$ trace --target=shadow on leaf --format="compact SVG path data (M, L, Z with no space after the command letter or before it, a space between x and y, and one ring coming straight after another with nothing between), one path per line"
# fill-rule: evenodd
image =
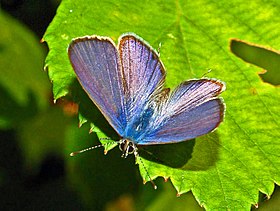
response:
M191 140L179 143L165 144L161 145L145 146L140 146L139 148L139 152L140 156L148 160L165 165L166 165L173 168L180 168L183 166L191 159L193 148L195 144L195 140L193 139Z
M166 144L162 145L147 146L139 148L139 152L140 156L148 160L168 166L174 168L178 168L184 170L188 170L197 171L206 170L214 166L218 159L219 147L219 139L217 134L218 133L214 132L210 134L203 136L198 139L194 139L179 143Z
M217 131L214 132L209 134L201 137L198 139L196 139L196 142L194 148L193 147L192 157L185 165L181 167L181 169L195 171L201 171L209 169L213 167L218 160L219 158L219 150L220 146L219 139Z

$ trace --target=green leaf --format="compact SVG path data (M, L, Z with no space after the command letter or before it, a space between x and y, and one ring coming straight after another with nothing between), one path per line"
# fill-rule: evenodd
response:
M39 42L39 38L37 38L25 27L2 11L0 13L0 26L1 30L0 45L0 70L1 68L0 76L0 94L1 99L0 112L0 128L10 128L26 117L34 114L36 110L39 110L46 107L49 101L48 97L50 85L46 79L47 75L43 72L44 52L42 46Z
M173 191L170 183L165 183L163 188L157 196L158 197L155 197L155 193L151 194L154 200L149 204L144 207L143 206L143 201L141 200L136 202L138 210L147 210L152 211L163 210L176 211L180 210L197 211L203 211L204 209L199 206L196 202L192 194L189 193L181 197L175 197L174 189Z
M75 82L75 76L68 59L66 49L72 38L80 36L95 34L112 37L115 41L123 32L134 32L151 44L156 50L161 42L160 55L167 70L166 87L174 87L182 81L193 78L201 78L209 69L213 70L206 76L217 78L227 83L227 89L222 95L226 103L227 108L225 120L215 132L183 143L161 146L146 147L140 150L141 159L151 178L162 176L170 179L179 194L191 191L200 205L210 210L219 209L249 210L252 205L257 205L259 190L270 197L274 188L274 182L280 184L280 161L279 157L280 145L279 119L280 101L280 93L278 88L261 81L257 73L261 70L245 63L230 52L229 46L231 38L243 40L270 48L279 49L280 45L279 28L280 18L279 14L280 8L279 2L275 1L265 2L261 0L247 2L230 0L212 1L199 0L195 1L128 1L78 1L64 0L58 9L57 14L44 37L48 44L50 49L46 62L49 72L49 76L53 84L53 92L56 99L67 94ZM82 115L95 124L99 124L99 128L110 137L114 132L108 125L94 116L100 114L90 101L87 106L91 106L94 110L88 115ZM139 160L140 166L140 171L146 181L150 180ZM80 105L84 106L81 97L78 101Z

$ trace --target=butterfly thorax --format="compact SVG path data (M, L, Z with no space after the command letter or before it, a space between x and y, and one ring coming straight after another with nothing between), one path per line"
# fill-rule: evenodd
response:
M123 135L123 137L134 142L134 143L138 143L145 135L149 130L150 124L152 120L153 115L155 111L153 107L148 105L140 114L134 116L128 123L125 131Z

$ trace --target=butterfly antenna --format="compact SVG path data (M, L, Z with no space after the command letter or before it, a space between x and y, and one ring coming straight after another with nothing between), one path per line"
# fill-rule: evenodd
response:
M158 56L159 58L160 56L160 48L161 50L162 43L160 42L157 50Z
M104 144L101 144L94 146L81 150L70 153L70 156L74 156L78 154L84 153L84 152L93 150L94 149L106 146L110 144L114 143L114 141L110 142ZM106 138L100 138L100 140L109 140Z
M208 69L207 72L206 72L202 75L202 79L204 77L212 71L212 69Z
M137 152L135 152L135 157L138 158L139 158L139 160L144 169L146 173L149 178L152 185L155 190L157 189L157 187L153 180L151 178L146 167L145 166L141 158Z
M99 145L98 145L91 147L78 151L70 153L70 156L74 156L78 154L84 153L84 152L92 150L100 147L105 146L101 144Z

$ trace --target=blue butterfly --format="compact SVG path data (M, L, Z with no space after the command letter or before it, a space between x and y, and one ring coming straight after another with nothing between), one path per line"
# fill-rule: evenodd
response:
M183 142L208 133L214 130L223 121L225 106L222 98L217 97L221 92L225 90L225 84L219 80L206 78L189 80L181 83L172 93L169 88L164 88L166 73L164 66L159 57L158 53L147 43L141 38L134 34L130 33L124 34L119 38L118 47L109 37L89 36L74 39L68 49L69 58L79 81L81 85L88 95L105 117L121 138L119 142L120 148L123 152L123 156L126 157L130 154L138 155L137 146L142 145L150 145Z

